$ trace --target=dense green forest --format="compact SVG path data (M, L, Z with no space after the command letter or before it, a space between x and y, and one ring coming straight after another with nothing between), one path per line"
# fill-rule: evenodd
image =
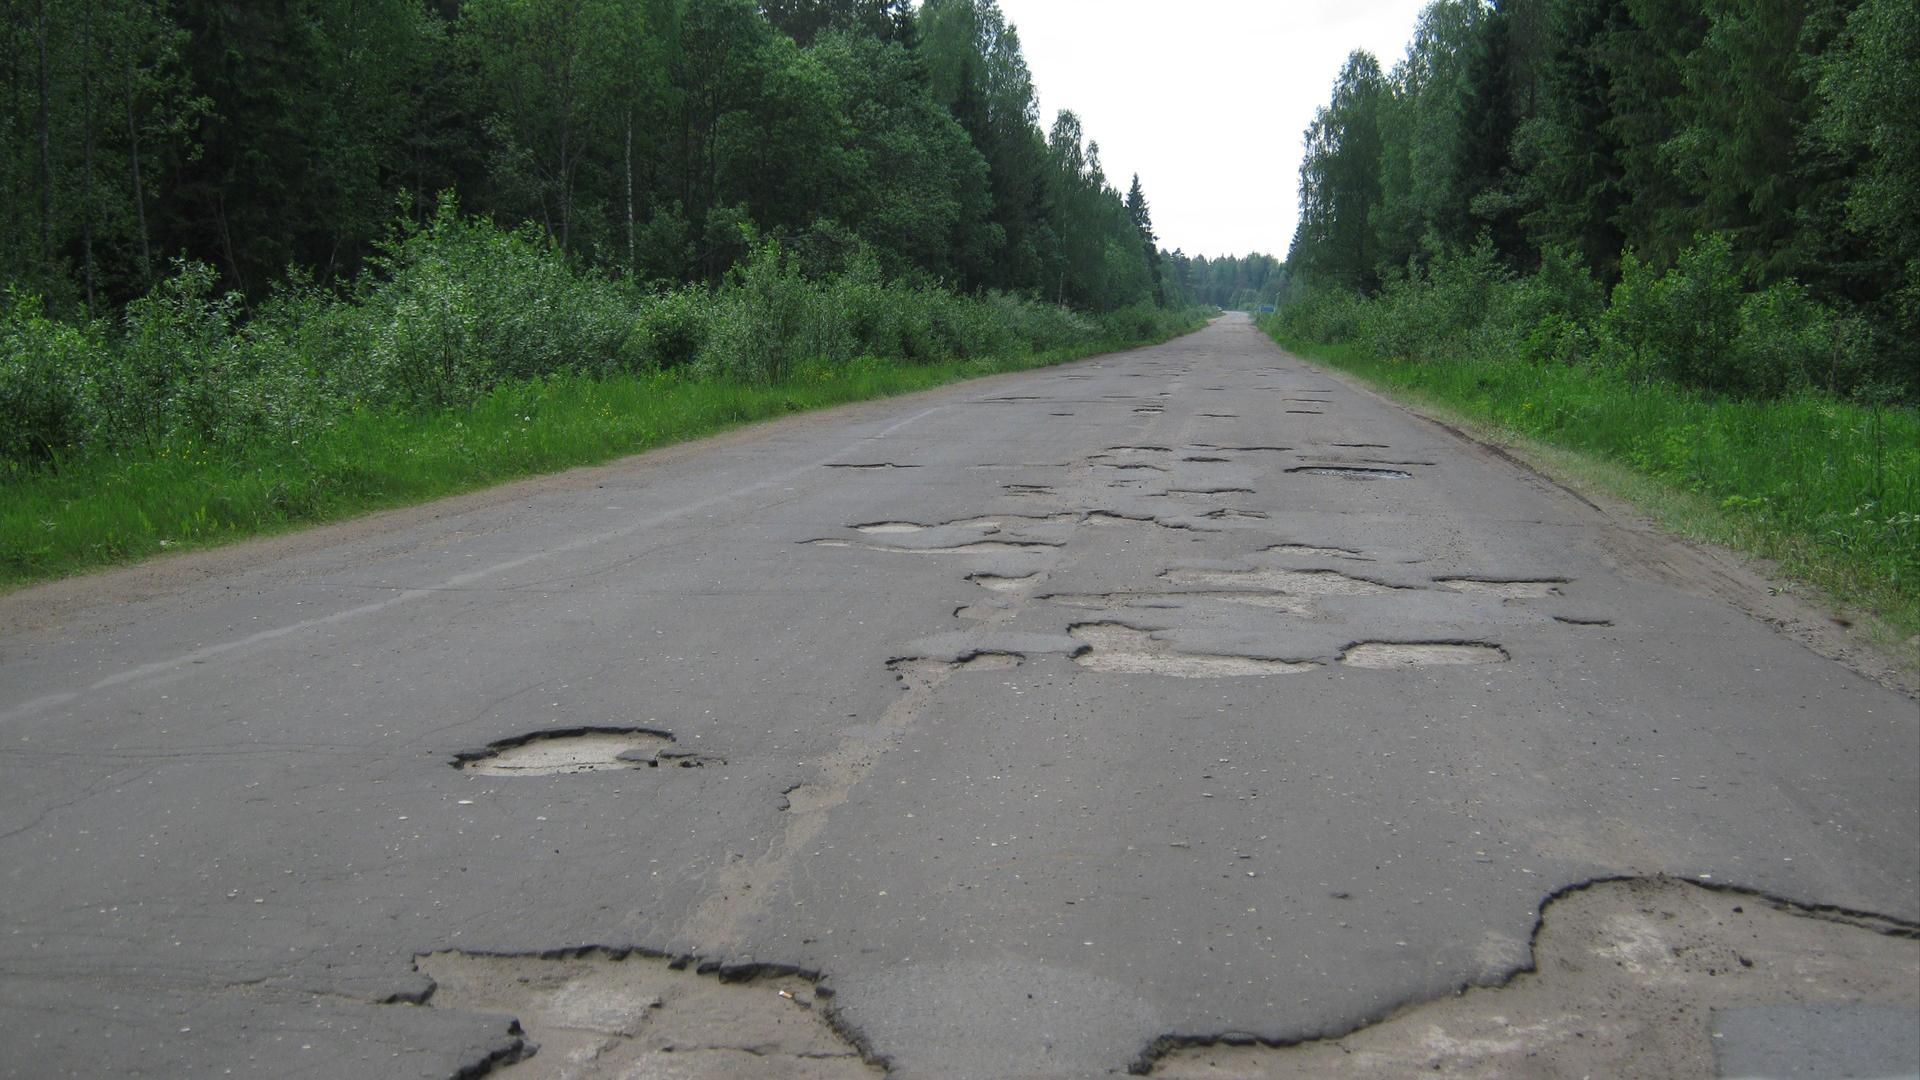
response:
M1162 339L1198 319L1157 245L1141 180L1116 187L1075 114L1063 110L1044 128L1018 34L990 0L184 0L25 0L7 5L0 54L0 181L11 212L0 221L0 578L20 580L600 459L762 416Z
M1920 7L1907 0L1436 0L1422 14L1405 57L1387 71L1368 53L1354 52L1306 134L1300 181L1301 217L1288 262L1293 330L1325 341L1365 338L1378 352L1418 358L1463 345L1537 358L1592 358L1648 377L1733 395L1775 395L1809 387L1879 397L1920 395L1920 48Z
M1434 0L1419 18L1405 57L1388 72L1368 53L1353 53L1307 131L1299 187L1301 212L1276 313L1263 323L1280 341L1522 446L1597 486L1634 499L1679 532L1756 551L1882 620L1911 659L1920 655L1920 346L1920 7L1907 0Z
M1224 256L1211 259L1204 256L1187 257L1182 251L1176 250L1165 257L1165 276L1174 283L1178 293L1194 302L1224 309L1253 310L1274 305L1284 291L1287 279L1286 266L1279 258L1255 252L1244 257Z
M34 0L10 4L0 58L0 181L15 212L0 221L0 279L45 298L57 313L104 313L147 292L179 255L213 266L220 286L257 301L290 271L326 286L364 270L399 209L420 219L450 190L465 210L508 226L529 222L576 266L649 280L717 283L760 237L780 239L813 272L840 269L857 248L871 255L886 278L944 284L957 291L1014 290L1101 311L1153 296L1159 259L1140 185L1120 193L1103 174L1098 149L1067 111L1043 130L1019 38L990 0L765 0L301 0Z

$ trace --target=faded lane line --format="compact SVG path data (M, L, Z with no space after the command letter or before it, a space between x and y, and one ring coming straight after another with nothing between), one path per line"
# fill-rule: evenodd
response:
M852 444L810 462L748 486L727 491L619 527L586 535L547 549L518 556L449 577L438 584L404 590L391 596L324 616L318 616L116 672L79 689L44 695L0 712L1 726L80 699L85 695L147 679L303 631L347 622L437 593L466 586L554 556L568 554L655 527L724 502L799 479L869 442L880 440L951 406L941 405L920 411Z

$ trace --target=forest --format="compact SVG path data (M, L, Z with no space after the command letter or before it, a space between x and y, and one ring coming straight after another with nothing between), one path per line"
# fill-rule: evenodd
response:
M1287 346L1355 373L1586 478L1583 484L1632 500L1678 533L1755 552L1876 619L1912 662L1920 661L1920 122L1920 8L1910 0L1434 0L1419 17L1405 55L1387 71L1367 52L1353 52L1304 135L1299 220L1268 331Z
M650 281L718 283L759 237L779 239L811 271L840 269L856 248L871 255L886 278L946 285L955 291L1016 290L1086 309L1111 310L1153 295L1158 256L1141 237L1151 226L1138 180L1122 194L1103 175L1098 148L1068 111L1043 128L1017 34L989 0L765 0L305 0L34 0L10 5L0 72L8 93L0 106L0 181L17 212L0 221L0 278L44 298L55 313L98 315L146 294L180 256L212 266L219 287L258 301L291 271L324 286L356 277L401 214L422 219L451 191L464 211L511 228L527 222L573 265Z
M1290 320L1302 333L1328 340L1362 336L1383 353L1417 355L1476 343L1535 358L1593 357L1647 376L1725 394L1768 397L1808 389L1913 401L1920 392L1920 45L1920 6L1898 0L1437 0L1422 13L1405 56L1389 70L1364 51L1352 54L1307 132L1299 184L1301 216L1287 264L1296 290ZM1364 296L1382 301L1359 309L1348 302Z
M1017 31L992 0L25 0L7 5L0 56L0 181L10 210L0 225L0 579L20 580L608 457L776 412L1162 339L1199 318L1158 248L1141 178L1120 185L1105 175L1098 145L1069 110L1043 124ZM423 470L432 439L445 439L441 474Z

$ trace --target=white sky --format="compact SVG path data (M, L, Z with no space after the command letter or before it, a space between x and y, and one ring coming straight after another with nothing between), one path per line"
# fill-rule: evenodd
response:
M1001 9L1016 27L1039 94L1043 127L1050 127L1056 110L1069 107L1081 117L1088 138L1099 143L1103 167L1112 184L1124 192L1132 174L1139 172L1162 247L1211 257L1260 251L1284 258L1296 224L1301 136L1319 106L1326 104L1339 69L1354 48L1372 51L1387 71L1403 54L1424 0L1183 0L998 0Z

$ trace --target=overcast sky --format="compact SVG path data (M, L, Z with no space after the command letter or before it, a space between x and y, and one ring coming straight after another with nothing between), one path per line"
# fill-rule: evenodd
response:
M1403 55L1423 0L1102 0L999 0L1000 7L1017 29L1037 87L1045 128L1060 107L1079 114L1088 137L1100 144L1103 167L1112 183L1124 192L1132 173L1139 172L1162 246L1212 256L1260 251L1284 257L1295 226L1302 132L1327 98L1344 59L1353 49L1369 49L1387 70Z

